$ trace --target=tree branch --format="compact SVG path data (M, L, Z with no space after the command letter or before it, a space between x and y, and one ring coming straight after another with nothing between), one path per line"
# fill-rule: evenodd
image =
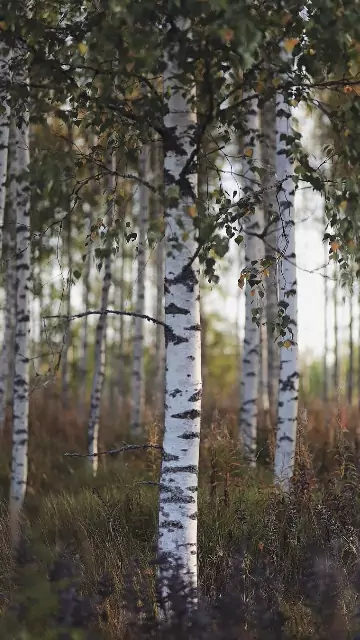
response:
M145 444L139 445L133 444L131 445L124 443L122 447L117 448L105 451L101 451L97 453L93 454L86 454L75 452L68 452L64 453L65 456L70 457L79 457L83 458L92 457L97 457L103 455L115 455L125 451L154 449L163 450L163 448L161 445L153 444Z

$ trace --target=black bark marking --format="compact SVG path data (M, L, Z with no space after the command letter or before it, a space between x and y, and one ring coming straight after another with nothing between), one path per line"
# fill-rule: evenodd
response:
M185 419L190 419L194 420L201 415L200 411L193 409L192 409L182 412L183 413L174 414L170 417L174 418Z
M165 314L168 315L168 314L175 315L187 315L190 313L189 310L179 307L175 304L174 303L170 303L165 309Z
M180 438L178 439L190 440L198 438L200 438L200 436L198 433L190 432L186 432L176 437Z
M170 395L169 393L170 397L174 398L180 394L182 394L182 392L179 388L175 389Z
M190 402L196 402L201 400L202 394L202 390L199 390L193 394L188 400Z

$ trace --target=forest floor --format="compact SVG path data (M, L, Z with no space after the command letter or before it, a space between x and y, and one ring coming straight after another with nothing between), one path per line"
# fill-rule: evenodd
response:
M250 471L244 462L234 436L236 432L235 412L221 410L204 414L204 433L201 446L199 506L199 611L190 618L186 615L185 597L175 584L172 603L178 614L166 629L155 619L155 551L157 520L157 487L160 453L155 449L101 457L97 479L90 477L86 459L63 456L65 452L86 452L85 428L73 409L65 411L58 399L42 392L32 397L30 429L29 484L24 521L25 540L17 559L11 557L7 527L7 502L9 482L10 433L8 424L0 457L0 638L5 640L100 639L165 638L291 640L359 638L360 582L360 471L353 443L357 418L355 410L346 417L328 406L326 418L320 401L310 404L298 438L297 470L288 501L272 485L270 472L272 449L265 426L260 430L258 471ZM121 425L104 408L100 449L108 449L131 439ZM156 444L160 435L153 421L143 441Z

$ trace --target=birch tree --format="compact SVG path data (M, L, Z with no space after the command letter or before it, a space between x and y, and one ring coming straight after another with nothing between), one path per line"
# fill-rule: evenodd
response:
M10 125L10 97L9 93L10 73L10 61L11 51L4 41L0 39L0 103L1 107L0 114L0 259L3 241L2 238L4 219L4 215L6 195L6 181L7 177L9 133Z
M16 311L15 334L15 360L13 390L13 409L12 454L9 509L12 544L15 548L20 540L19 519L25 496L27 483L28 457L29 380L30 315L29 305L31 285L30 212L29 159L29 108L28 95L22 93L21 105L17 105L17 115L15 119L14 150L11 154L14 164L11 173L16 183ZM23 46L19 46L14 54L17 58L14 73L14 82L28 87L27 53Z
M197 191L196 168L188 161L195 150L194 134L197 120L195 109L196 98L194 80L190 87L182 84L182 70L178 61L186 51L189 36L187 20L179 16L167 34L167 47L165 55L164 86L165 113L164 124L167 143L164 149L166 243L165 248L165 320L167 327L165 334L166 361L165 382L166 391L163 448L160 482L158 543L158 553L168 561L167 569L163 567L161 573L163 580L163 594L167 594L169 577L177 561L180 565L185 582L197 587L197 498L202 386L201 371L201 347L199 265L197 258L190 264L190 260L196 249L196 237L192 218L194 214Z
M139 433L143 416L145 397L144 370L144 320L140 317L134 317L133 359L131 387L131 431L135 434ZM147 251L146 253L147 232L149 216L149 194L148 187L140 182L139 189L138 248L137 261L136 298L135 310L137 314L144 314L145 310L145 283L146 263ZM148 144L143 144L140 154L139 161L139 177L143 180L149 180L150 160L150 148Z
M246 278L245 299L245 327L243 349L241 387L240 434L242 438L244 453L251 467L256 467L256 450L260 361L261 353L260 328L254 320L253 309L259 307L260 303L258 288L254 287L250 273L259 268L259 264L253 265L261 259L261 240L253 234L260 233L262 229L260 208L256 207L253 213L244 217L245 259L245 269L250 276ZM244 194L251 193L256 185L256 176L253 170L259 127L257 104L255 99L250 101L245 126L243 172Z
M265 281L266 293L267 360L268 366L268 392L271 411L272 416L276 415L279 372L279 349L274 336L274 327L277 316L278 304L278 289L276 256L277 244L277 205L275 188L270 187L274 183L276 171L276 109L275 98L266 101L260 112L261 122L261 162L263 171L262 184L264 190L263 197L264 221L268 229L265 240L265 255L273 262L269 267L269 274Z
M289 489L295 461L296 440L298 413L298 394L299 382L298 359L297 279L296 268L295 233L294 186L290 142L292 133L291 124L291 109L288 96L282 91L277 91L276 96L276 168L277 178L281 185L277 196L278 200L279 220L277 238L277 248L280 258L278 265L279 293L279 310L282 320L282 325L284 333L280 342L280 371L279 384L277 429L275 459L275 480L282 485L285 491ZM283 48L282 61L291 65L291 58Z
M81 341L81 356L79 369L80 383L79 391L80 407L80 412L83 417L84 411L86 399L86 386L88 362L88 351L89 341L88 330L89 326L88 321L88 315L84 316ZM92 209L90 206L88 219L89 221L89 239L86 251L86 255L82 289L82 299L83 309L86 313L89 307L90 291L91 251L91 243L90 238L93 219Z
M14 332L16 308L16 282L15 259L16 250L15 237L16 213L16 176L11 174L15 168L14 163L15 159L14 155L15 149L16 129L14 120L10 128L9 145L11 152L8 156L9 169L8 174L9 184L7 213L4 217L3 245L4 251L3 258L6 265L4 272L5 300L4 322L5 326L3 341L0 354L0 435L3 430L7 403L10 390L9 388L12 383L12 378L13 368L11 364L13 361L15 351L14 346Z
M158 231L159 235L156 247L156 318L162 322L164 321L164 240L163 236L164 216L163 207L159 192L156 197L157 216L159 227ZM156 324L155 351L155 370L156 374L155 391L155 410L162 426L163 425L164 415L164 390L165 350L164 327L160 324ZM162 145L158 143L155 150L156 154L155 159L155 172L158 189L162 186L163 180L163 154Z
M70 382L69 377L69 350L71 343L71 329L70 322L66 321L63 347L61 361L61 387L63 404L66 409L69 405ZM72 224L70 212L68 213L65 225L66 229L65 242L65 247L67 255L68 269L68 275L67 279L65 300L66 304L66 315L68 319L71 315L71 302L72 280Z
M99 315L99 317L96 328L95 339L95 358L90 407L90 412L88 426L88 451L90 464L93 475L96 476L98 467L98 447L101 398L105 373L106 338L107 320L107 314ZM108 305L109 293L111 282L112 240L111 229L114 216L115 202L116 176L114 172L116 169L116 161L115 154L109 150L107 160L107 168L109 169L108 180L108 187L106 225L106 237L104 255L104 275L101 294L101 310L106 310Z
M353 401L354 375L354 334L353 328L354 322L353 293L353 287L351 283L348 296L349 302L349 360L348 364L347 387L347 400L349 405L351 406Z

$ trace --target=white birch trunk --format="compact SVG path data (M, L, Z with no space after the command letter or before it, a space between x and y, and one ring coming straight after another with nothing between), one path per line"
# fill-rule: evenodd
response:
M155 356L155 374L156 378L155 385L155 408L156 414L162 427L164 420L164 403L165 397L164 393L165 355L165 345L164 328L160 325L156 325ZM165 240L161 237L164 219L163 217L164 213L162 204L159 193L156 197L157 214L159 222L159 237L156 248L156 318L160 321L164 322L164 278L165 256L164 250L165 244ZM158 186L160 186L163 180L163 154L162 149L156 149L156 165L155 169Z
M79 394L80 402L80 412L82 418L85 412L86 396L87 385L88 353L89 338L88 337L88 316L85 316L84 318L81 342L81 358L79 370L80 380ZM90 281L91 259L91 242L89 238L86 256L84 274L83 280L82 297L83 308L84 312L88 311L90 294ZM92 207L89 213L89 237L91 233L92 219Z
M105 373L106 338L107 320L107 314L99 316L98 322L96 327L95 344L95 361L91 397L89 422L88 423L88 448L89 460L93 475L96 476L98 467L98 447L101 398ZM114 174L109 174L108 179L108 198L106 228L107 226L106 255L104 259L104 276L101 295L101 310L107 309L111 282L112 243L111 228L114 216L115 200L116 179ZM106 165L110 171L116 171L116 161L115 154L112 153Z
M271 185L275 183L276 165L276 107L275 100L270 100L262 107L261 116L261 128L262 132L261 155L262 167L265 171L262 181L262 185L265 190L263 194L264 219L265 225L269 225L265 240L265 255L275 261L269 268L269 276L265 279L266 291L266 307L268 366L268 390L270 406L272 415L276 416L279 373L279 349L274 337L274 324L277 317L278 307L278 290L276 257L277 241L277 227L276 218L278 211L275 187L270 189ZM274 219L273 225L268 224Z
M4 221L3 246L5 250L3 257L6 261L5 278L5 317L4 321L5 325L3 341L0 356L0 436L3 432L6 410L6 406L12 391L9 387L12 382L13 364L15 350L14 341L14 335L16 308L16 271L15 267L16 251L15 235L16 215L16 196L17 190L16 177L10 174L14 171L15 151L15 139L16 135L15 124L13 121L11 128L9 142L10 151L8 159L9 163L9 203L6 215Z
M0 114L0 258L1 260L3 226L4 222L4 215L6 195L6 186L8 159L8 149L10 121L10 109L9 86L10 75L9 71L10 57L11 53L4 43L0 41L0 104L3 110Z
M165 379L165 417L162 462L160 480L158 547L159 554L168 560L169 566L161 571L163 595L167 595L167 581L177 561L182 568L182 576L187 583L197 588L197 498L202 386L201 371L201 346L199 268L198 260L187 266L196 249L196 236L189 207L194 207L197 189L197 173L183 175L182 171L194 147L194 130L196 126L195 97L195 85L191 88L181 86L180 69L177 61L180 54L177 32L173 32L173 39L165 55L164 88L164 99L168 112L164 117L164 125L171 133L165 149L164 161L166 202L165 215L166 231L165 260L165 321L167 325L165 332L166 364ZM185 20L178 18L175 25L181 34L187 26Z
M145 398L144 369L144 320L139 317L134 317L133 357L131 385L131 430L132 434L139 435L142 426ZM147 253L146 249L149 214L149 193L148 189L145 185L139 184L139 220L138 225L139 233L138 240L136 294L136 299L135 310L137 314L145 314L145 282ZM150 162L150 145L144 144L141 150L139 160L139 177L144 180L149 180Z
M15 347L15 364L13 394L13 412L12 457L9 510L11 535L13 547L18 545L20 533L19 524L20 512L23 506L27 483L28 455L29 379L30 313L29 305L31 284L30 215L30 192L28 175L29 165L29 121L28 100L22 97L23 103L21 111L21 122L17 122L15 136L14 175L17 181L16 204L16 287L17 291L16 304ZM18 50L21 57L21 69L17 73L16 81L23 83L28 83L28 73L26 67L25 52Z
M242 363L240 425L240 435L242 439L244 454L251 467L256 467L256 449L258 410L258 402L260 363L260 328L253 320L252 310L260 305L260 297L258 291L258 285L251 287L247 277L245 292L245 326ZM245 194L253 192L256 186L256 177L253 171L253 164L256 154L256 138L259 126L256 100L251 100L245 126L247 130L244 140L243 181ZM262 213L257 206L253 215L246 216L243 220L245 243L245 268L251 270L253 261L261 259L261 240L250 233L260 233L262 229ZM254 269L259 269L261 265L257 264ZM248 157L251 149L252 157Z
M290 481L293 474L295 459L298 412L298 396L299 380L298 361L297 276L296 271L295 226L293 169L288 143L281 137L291 135L291 109L283 94L279 91L276 95L277 101L276 126L277 160L277 179L282 182L278 194L280 222L278 226L277 245L279 253L282 257L278 265L279 291L279 307L284 310L284 317L287 321L286 335L280 339L286 344L280 348L280 371L278 405L278 415L274 472L276 481L288 492L290 485Z
M328 271L328 263L329 259L328 250L328 243L326 240L324 243L324 346L323 369L323 398L325 410L327 414L327 405L329 393L328 382L328 342L329 338L328 333L328 322L329 300ZM324 233L326 230L326 218L324 215Z
M69 406L70 381L69 378L69 350L71 342L71 325L70 321L66 321L65 328L65 332L61 360L61 386L63 406L66 410ZM67 216L66 223L66 243L65 241L68 263L68 272L66 298L66 315L69 319L71 315L71 300L72 278L72 263L71 230L72 227L70 214Z

